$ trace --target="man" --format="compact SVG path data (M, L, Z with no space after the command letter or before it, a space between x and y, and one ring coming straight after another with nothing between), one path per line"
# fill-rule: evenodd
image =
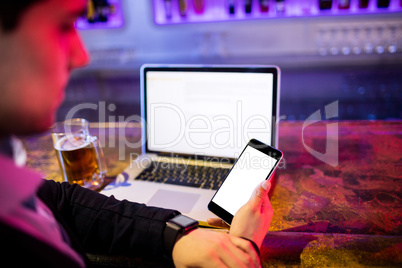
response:
M47 130L54 123L55 113L64 97L64 90L71 70L88 64L88 56L74 26L76 18L85 11L86 4L85 0L21 0L17 1L1 1L0 6L0 178L0 234L4 249L1 251L2 261L16 267L32 266L49 267L86 267L88 263L85 253L112 254L146 258L172 259L177 267L197 266L202 267L257 267L261 264L253 243L260 248L272 217L272 210L268 197L270 182L265 182L259 186L249 201L235 216L229 233L209 231L204 229L196 229L174 242L172 250L166 250L164 235L167 221L180 213L176 211L151 207L126 201L120 201L74 185L41 180L41 176L32 171L14 164L17 157L14 135L32 134ZM210 219L211 224L220 225L221 221L217 219Z

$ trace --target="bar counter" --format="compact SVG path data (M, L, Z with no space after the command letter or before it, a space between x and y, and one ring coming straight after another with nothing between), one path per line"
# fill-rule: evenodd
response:
M276 172L270 194L274 215L271 225L261 249L261 253L264 267L402 267L402 119L393 121L323 121L308 125L300 121L283 121L279 123L279 149L284 152L284 158ZM141 130L138 124L91 123L91 134L97 135L102 143L108 169L106 182L110 182L142 151L136 146L140 139ZM44 133L36 136L24 137L23 141L28 153L27 166L44 173L45 178L62 181L50 134ZM126 267L160 267L160 265L136 259L131 259L88 255L96 264Z

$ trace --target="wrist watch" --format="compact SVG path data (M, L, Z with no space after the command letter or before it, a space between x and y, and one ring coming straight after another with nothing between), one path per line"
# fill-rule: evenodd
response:
M199 224L198 221L195 220L191 218L180 214L171 219L167 222L166 221L166 226L164 232L164 240L165 250L167 254L170 254L167 256L171 256L176 241L186 234L187 234L191 231L197 228Z

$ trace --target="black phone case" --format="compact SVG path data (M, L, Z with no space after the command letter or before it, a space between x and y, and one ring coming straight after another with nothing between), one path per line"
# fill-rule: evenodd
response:
M251 139L245 147L240 155L238 159L240 159L243 153L248 146L251 146L267 155L271 156L277 160L277 162L268 175L266 179L269 179L275 170L279 162L283 156L283 153L279 150L273 147L263 143L255 139ZM212 198L208 205L208 209L220 218L230 225L233 219L234 215L233 215L217 204L212 201L217 193L218 193L219 189L218 189ZM236 161L231 169L226 176L226 177L222 184L223 185L226 179L229 175L235 165L236 165L237 161Z

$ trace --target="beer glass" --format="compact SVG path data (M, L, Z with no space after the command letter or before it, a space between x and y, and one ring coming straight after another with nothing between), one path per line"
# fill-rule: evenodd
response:
M95 190L101 187L104 181L106 174L106 167L103 153L97 137L95 136L91 136L89 132L88 123L85 119L77 118L64 121L55 124L52 129L52 137L55 150L58 160L62 176L63 176L64 180L72 184L78 184L86 188Z

